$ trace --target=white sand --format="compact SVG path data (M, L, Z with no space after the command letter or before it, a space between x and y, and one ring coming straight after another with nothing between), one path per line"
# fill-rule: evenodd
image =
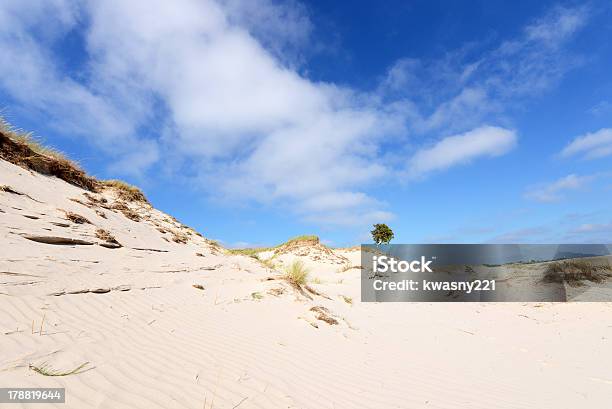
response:
M612 303L526 304L455 304L359 303L359 268L344 270L336 258L314 260L302 255L320 284L310 284L325 295L306 299L282 281L264 279L276 275L252 258L227 255L192 233L186 245L169 241L173 233L161 233L157 228L188 234L188 230L154 209L137 210L149 220L129 221L121 212L102 209L107 218L68 198L84 199L84 191L57 179L40 176L0 160L0 185L8 185L30 197L0 191L0 387L66 387L67 403L58 408L392 408L607 408L612 400ZM112 250L95 244L74 246L44 244L25 239L22 234L65 237L101 243L93 234L98 226L110 231L124 247ZM58 370L69 370L89 361L85 372L62 377L44 377L28 367L46 363ZM312 306L325 306L340 324L328 325L309 311ZM89 219L94 225L69 223L60 209L75 212ZM358 264L358 251L338 251L351 265ZM101 288L110 292L48 295ZM277 296L267 292L281 287L285 292ZM45 407L45 405L14 405L10 407ZM133 248L158 249L166 252L139 250ZM69 227L56 226L52 222L67 223ZM352 297L352 305L341 296Z

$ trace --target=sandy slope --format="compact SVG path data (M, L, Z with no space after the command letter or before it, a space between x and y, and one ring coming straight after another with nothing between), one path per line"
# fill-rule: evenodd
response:
M8 185L23 195L0 191L0 385L8 387L42 386L67 387L67 408L540 408L606 408L612 401L611 303L560 304L359 304L359 269L343 267L358 264L359 252L344 250L315 260L307 255L284 254L280 258L303 257L320 284L310 284L323 295L307 299L280 280L266 280L276 275L252 258L226 254L164 214L146 206L129 204L143 219L132 222L121 211L92 206L82 190L57 179L41 176L0 160L0 185ZM28 367L45 363L59 370L68 370L89 361L85 372L63 377L44 377ZM83 240L93 245L54 245L27 240L23 235L50 236ZM95 235L97 227L109 231L123 247L114 249L103 247ZM324 306L339 324L331 325L317 319L311 307ZM65 210L85 217L93 224L76 224L66 219ZM105 194L107 208L117 200L111 193ZM184 245L171 239L188 236Z

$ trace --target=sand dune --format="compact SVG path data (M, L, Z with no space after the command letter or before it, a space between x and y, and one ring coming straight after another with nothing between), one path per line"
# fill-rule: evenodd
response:
M360 303L359 252L354 249L332 250L318 243L294 243L260 256L277 264L275 272L256 258L229 253L145 202L125 202L111 188L98 194L0 160L0 185L11 187L0 192L0 385L8 387L66 387L66 408L510 408L547 408L606 407L612 400L612 370L609 366L612 304L600 303L536 304L448 304ZM282 268L299 258L311 269L309 286L316 292L301 294L278 277ZM66 376L43 376L32 368L45 366L56 371L68 371L86 363L78 373ZM106 247L109 237L96 233L102 228L121 246ZM24 404L13 407L41 407Z

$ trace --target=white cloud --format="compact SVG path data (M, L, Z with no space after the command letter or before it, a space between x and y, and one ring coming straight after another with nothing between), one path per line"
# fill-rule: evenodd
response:
M612 155L612 128L604 128L593 133L589 133L577 137L562 150L560 154L562 157L581 156L586 159L594 159Z
M404 145L410 135L426 135L439 141L430 148L417 149L407 171L414 178L486 157L502 156L516 144L515 132L506 128L481 126L489 114L501 112L504 100L545 88L571 67L560 48L584 22L587 14L579 9L559 9L530 25L519 38L467 62L463 50L433 64L407 59L398 61L374 92L366 92L337 84L313 81L299 71L314 26L305 7L296 2L279 4L271 0L174 0L81 2L57 0L30 4L13 0L0 4L0 87L18 103L47 115L59 129L85 137L117 158L114 168L126 172L141 172L155 165L185 169L209 195L237 201L253 201L285 207L304 219L321 223L362 224L393 218L384 203L366 193L369 185L401 170L395 161L386 161L386 146L395 143ZM61 53L60 43L66 36L83 34L83 62L67 69L72 55ZM440 140L440 129L456 134Z
M484 126L465 133L446 137L431 147L419 150L410 161L408 172L410 177L420 177L432 172L444 170L452 166L468 163L480 157L493 157L502 155L508 152L516 145L517 137L514 131L502 128L490 126Z
M595 175L585 176L579 176L574 174L570 174L547 185L536 187L528 191L525 195L526 198L542 202L554 202L562 199L564 192L583 188L596 177Z

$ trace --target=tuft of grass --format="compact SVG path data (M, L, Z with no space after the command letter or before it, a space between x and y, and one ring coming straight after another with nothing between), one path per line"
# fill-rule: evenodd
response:
M318 277L316 277L312 279L312 283L317 284L323 284L323 281Z
M309 270L305 267L303 262L299 260L295 260L292 264L285 268L285 273L283 277L287 281L294 286L300 287L306 284L308 278Z
M104 180L100 182L102 186L114 189L117 194L118 198L130 202L142 202L149 203L142 191L138 188L123 181L112 179L114 180Z
M51 365L47 363L43 363L42 365L38 366L31 364L29 366L30 369L42 375L47 376L65 376L77 374L83 372L83 370L90 362L86 362L82 364L71 370L63 371L55 369Z
M342 273L352 269L355 267L350 264L351 263L347 263L336 272L341 273Z
M351 305L353 304L353 300L352 297L348 297L348 296L341 295L341 296L346 303Z
M251 292L251 297L256 300L260 300L264 298L262 294L258 292L253 292L252 294Z
M612 269L609 264L594 264L589 261L583 260L566 260L559 262L553 262L548 265L544 273L543 281L551 283L566 283L572 286L582 286L584 281L589 281L597 283L601 283L612 276Z

